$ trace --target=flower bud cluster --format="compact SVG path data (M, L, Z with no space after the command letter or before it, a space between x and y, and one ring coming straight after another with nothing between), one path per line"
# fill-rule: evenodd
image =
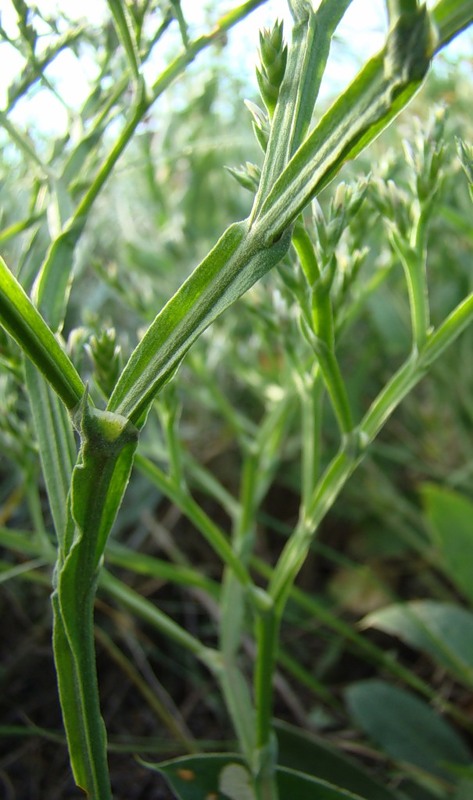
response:
M97 334L92 335L85 347L92 361L94 369L94 376L97 384L106 397L109 397L115 385L121 370L121 349L116 340L116 332L114 328L108 328Z
M417 197L421 205L430 203L439 189L444 176L445 153L444 136L445 119L443 110L438 108L427 131L421 130L419 125L418 133L412 142L405 141L403 145L407 163L411 170L411 178L410 182L413 192Z
M315 202L313 210L318 242L319 257L323 263L331 259L344 233L351 221L357 214L365 198L367 190L366 180L362 180L354 184L339 183L333 196L326 217L322 212L320 206Z
M286 67L287 59L287 48L284 44L283 35L283 23L277 21L272 29L264 29L260 33L260 67L256 69L257 80L262 97L270 118L273 116Z
M370 181L370 199L373 204L382 217L387 223L390 229L394 229L401 234L401 236L407 238L411 229L413 221L412 216L412 201L407 191L406 191L391 179L384 180L380 178Z
M247 162L238 168L226 167L226 169L237 181L244 188L255 194L259 184L261 173L261 168L251 162Z

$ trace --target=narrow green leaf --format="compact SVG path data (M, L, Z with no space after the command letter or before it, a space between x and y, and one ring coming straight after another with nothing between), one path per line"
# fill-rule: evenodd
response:
M455 730L428 705L409 692L392 686L381 680L373 679L354 684L346 692L347 703L351 714L359 726L394 760L408 763L435 776L455 782L452 771L448 770L448 765L467 765L471 763L471 753Z
M21 575L27 573L34 571L40 567L45 566L48 562L48 560L43 558L39 558L14 566L8 565L5 569L3 563L1 564L0 579L0 585Z
M62 231L52 243L49 248L34 285L33 292L33 298L53 331L60 331L64 323L64 319L71 287L71 279L75 247L82 233L86 220L85 216L81 219L73 219L66 223Z
M462 301L430 336L422 353L422 357L421 362L424 368L429 367L447 347L451 345L455 340L473 320L473 292Z
M473 21L473 8L470 0L440 0L432 10L432 14L438 37L436 48L437 52L450 41L469 26Z
M112 14L118 36L125 50L133 77L138 82L140 78L139 67L139 55L135 40L133 26L126 4L120 0L107 0L108 5Z
M99 797L104 800L111 800L106 754L106 740L104 727L97 704L98 694L96 676L89 656L87 668L85 660L89 647L82 648L82 653L76 652L76 658L68 636L61 611L58 593L53 593L51 600L53 611L53 647L59 695L69 751L70 762L76 784L83 789L89 799ZM82 606L83 628L90 627L91 610Z
M257 754L256 747L256 733L255 729L256 719L251 699L250 689L247 681L235 659L227 658L223 652L223 669L219 677L222 691L228 711L238 737L240 745L242 751L249 760L255 758Z
M49 503L58 540L61 544L64 535L67 517L67 499L73 467L76 459L76 447L71 420L64 407L43 377L31 362L25 361L25 374L28 396L39 446L39 454Z
M13 238L22 232L33 226L36 222L44 217L44 212L39 212L7 227L0 231L0 244L2 244Z
M422 493L433 542L439 553L438 563L439 567L462 593L473 603L473 503L458 493L448 489L431 484L423 484Z
M189 37L188 26L181 8L181 0L170 0L173 7L174 14L179 26L180 31L183 44L186 50L189 45Z
M408 603L391 605L375 612L364 618L363 625L367 627L375 627L399 638L411 646L429 654L438 663L447 669L460 681L471 687L473 683L473 613L455 605L429 600Z
M66 223L58 238L52 243L35 285L35 298L40 308L53 330L60 330L63 324L70 287L74 248L81 235L92 207L121 155L135 133L137 127L152 104L186 68L191 60L252 11L266 0L248 0L219 19L217 23L208 34L200 36L189 44L188 50L176 57L165 69L153 84L149 98L145 96L143 84L140 79L139 89L129 116L117 138L94 176L86 193L75 210L73 215ZM120 0L113 0L113 4L120 4ZM120 86L117 95L121 94Z
M75 408L84 392L84 386L75 368L48 326L19 283L7 267L4 261L0 257L0 322L7 331L18 343L25 353L43 374L68 409Z
M46 554L43 541L38 538L33 536L31 532L27 532L8 528L0 527L0 545L5 549L20 553L24 556L45 557L48 555L50 559L49 563L54 563L54 553L53 549Z
M216 668L219 660L214 651L204 645L196 638L189 633L163 612L152 602L142 596L106 570L102 570L99 580L101 586L107 594L113 597L115 601L138 617L144 620L156 630L176 643L182 648L190 652L212 671Z
M152 556L140 553L122 545L115 541L110 541L107 550L107 562L138 574L155 577L168 582L188 588L192 587L201 589L211 596L217 599L219 595L219 584L204 575L197 569L181 565L177 565Z
M139 424L151 401L174 373L188 349L208 325L277 263L285 255L291 238L288 234L270 248L262 247L257 232L249 235L246 223L242 222L230 226L209 254L170 300L154 321L130 358L109 401L108 410L126 416L135 424Z
M136 464L139 470L170 499L174 502L203 535L214 550L226 565L230 567L241 583L246 586L251 586L251 579L245 566L239 557L234 552L223 532L210 518L192 497L166 475L154 464L148 459L138 454L136 458Z

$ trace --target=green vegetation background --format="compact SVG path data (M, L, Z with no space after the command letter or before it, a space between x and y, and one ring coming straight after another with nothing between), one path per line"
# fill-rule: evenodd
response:
M473 499L473 331L467 331L397 411L323 524L321 534L298 582L320 611L291 603L283 631L281 650L291 654L291 663L280 664L277 716L325 738L391 782L404 758L372 735L347 688L367 679L386 679L387 672L379 653L384 651L432 688L432 697L450 702L471 721L471 685L461 680L416 640L389 635L400 628L373 625L362 636L381 651L363 649L358 632L362 619L394 601L432 600L467 609L473 599L439 562L429 532L427 482ZM248 214L251 199L224 168L259 159L237 74L231 71L222 45L200 69L181 80L171 102L145 120L98 201L76 255L76 274L65 333L71 354L95 392L102 376L90 356L90 340L107 328L118 328L122 353L129 354L139 334L230 222ZM165 465L170 456L166 431L175 430L185 480L205 510L225 529L239 489L242 441L256 432L265 407L289 378L291 346L300 347L286 285L290 278L287 264L262 282L212 326L192 350L171 386L162 395L142 439L142 451ZM97 610L97 642L103 707L110 733L112 772L124 798L168 797L164 785L135 762L132 753L152 754L153 760L186 752L182 739L201 741L207 748L230 746L233 733L206 673L185 653L101 597ZM11 798L74 798L60 718L51 653L48 567L21 563L13 548L2 548L1 624L2 630L0 781ZM471 252L473 237L468 191L455 150L454 136L473 140L471 62L454 65L441 58L423 90L404 116L341 176L347 183L371 173L376 180L393 180L399 192L409 192L403 138L423 137L434 108L443 107L448 166L429 239L429 278L434 318L441 318L472 289ZM378 290L366 302L340 351L354 408L361 413L409 347L409 311L400 266L394 265L375 189L339 248L340 265L357 249L368 248L361 267L364 284L379 280ZM41 482L37 449L15 347L0 332L0 358L9 368L0 373L0 526L29 531L34 520L27 482ZM220 565L179 510L136 473L113 533L116 541L182 566L191 565L209 579L220 579ZM271 564L296 520L300 479L298 419L273 457L274 480L259 514L258 557ZM143 559L143 575L122 568L123 578L209 644L215 637L215 602L199 588L174 585L148 573ZM26 216L31 192L30 169L10 144L4 144L0 157L1 229ZM434 776L415 763L398 779L410 798L453 797L448 775ZM29 231L4 244L6 262L16 264ZM327 454L336 439L335 423L327 409L325 422ZM67 141L39 141L39 148L67 147ZM50 524L44 490L39 495L47 528ZM334 192L329 186L320 200L326 211ZM31 247L42 248L41 236Z

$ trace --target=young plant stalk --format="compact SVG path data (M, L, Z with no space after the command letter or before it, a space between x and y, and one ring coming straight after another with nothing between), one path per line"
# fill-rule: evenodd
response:
M128 481L139 432L125 419L89 408L85 394L76 414L82 442L78 463L73 470L65 534L59 544L59 554L55 574L55 588L52 598L54 617L53 643L59 690L72 767L76 783L92 798L111 798L110 783L107 762L105 727L101 717L97 682L93 628L93 615L96 586L107 539Z
M412 345L414 352L419 352L425 344L428 336L430 321L430 314L427 281L426 261L427 255L425 244L416 237L414 247L404 241L397 235L393 233L392 238L394 248L403 266L408 290L412 332Z
M308 129L328 56L333 34L349 3L322 2L317 12L313 12L312 3L296 0L290 3L294 24L285 73L272 116L270 134L259 187L250 217L256 224L265 198L279 175L284 171L292 156L302 144ZM254 678L254 686L256 721L256 747L253 768L256 795L259 800L274 800L278 795L275 773L277 761L277 744L272 728L272 684L276 661L280 619L271 605L256 614L255 630L257 653Z

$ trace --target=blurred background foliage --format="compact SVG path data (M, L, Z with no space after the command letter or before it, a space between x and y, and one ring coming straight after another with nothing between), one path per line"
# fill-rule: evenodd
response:
M438 519L423 490L427 482L472 499L473 331L468 330L397 410L327 518L299 581L301 595L291 603L283 631L277 715L308 730L320 733L413 798L468 797L449 774L436 775L428 760L403 772L406 756L375 737L371 717L365 726L355 688L344 701L344 689L361 680L392 676L397 662L411 677L429 687L437 708L450 701L464 715L455 721L471 745L472 711L468 688L430 654L372 624L360 635L361 618L392 603L427 599L467 608L471 600L443 566L430 532ZM109 392L111 373L129 353L141 332L230 222L246 217L252 200L225 168L261 160L242 98L253 92L240 78L238 65L228 61L223 39L201 69L197 63L145 117L98 199L75 252L75 274L64 335L72 357L98 400ZM346 190L330 187L320 196L314 224L322 226L337 216L337 195L364 181L365 200L336 243L337 296L341 304L339 354L353 407L360 416L409 349L409 311L402 270L388 240L392 215L409 216L413 194L410 154L421 151L436 114L442 143L442 178L429 231L428 268L434 321L440 320L473 288L471 203L454 138L473 141L471 58L456 63L443 56L408 111L341 175ZM287 398L287 421L283 437L270 452L271 486L260 508L256 568L265 573L295 523L299 506L301 429L295 372L313 356L300 331L291 296L300 278L290 258L219 319L201 338L153 409L140 451L175 472L219 525L227 531L239 496L242 459L273 404ZM203 671L187 656L102 597L98 609L99 670L112 745L112 762L126 798L169 796L123 752L184 753L165 714L177 720L182 739L231 739L226 716ZM4 534L1 562L2 668L1 676L3 733L0 775L8 798L73 797L61 734L50 651L49 566L18 553ZM18 349L0 332L0 525L3 531L51 530ZM72 45L81 55L85 50L104 78L79 112L69 109L70 127L64 137L28 132L43 162L60 171L66 168L75 144L83 138L80 170L71 170L73 200L80 199L130 101L125 94L98 128L96 115L112 81L119 81L123 70L110 27L86 28ZM136 471L116 527L115 539L140 553L192 568L210 578L220 579L220 565L182 512ZM4 134L0 154L0 241L5 259L29 290L49 243L49 210L39 202L46 180ZM149 571L144 560L141 569L122 574L135 588L210 643L215 635L215 602L200 589L173 584ZM324 410L322 461L329 461L337 438L335 422L328 408ZM173 3L155 3L164 24ZM157 715L148 693L158 698L166 712ZM65 31L65 22L56 16L46 24ZM12 236L12 225L29 220L24 231Z

